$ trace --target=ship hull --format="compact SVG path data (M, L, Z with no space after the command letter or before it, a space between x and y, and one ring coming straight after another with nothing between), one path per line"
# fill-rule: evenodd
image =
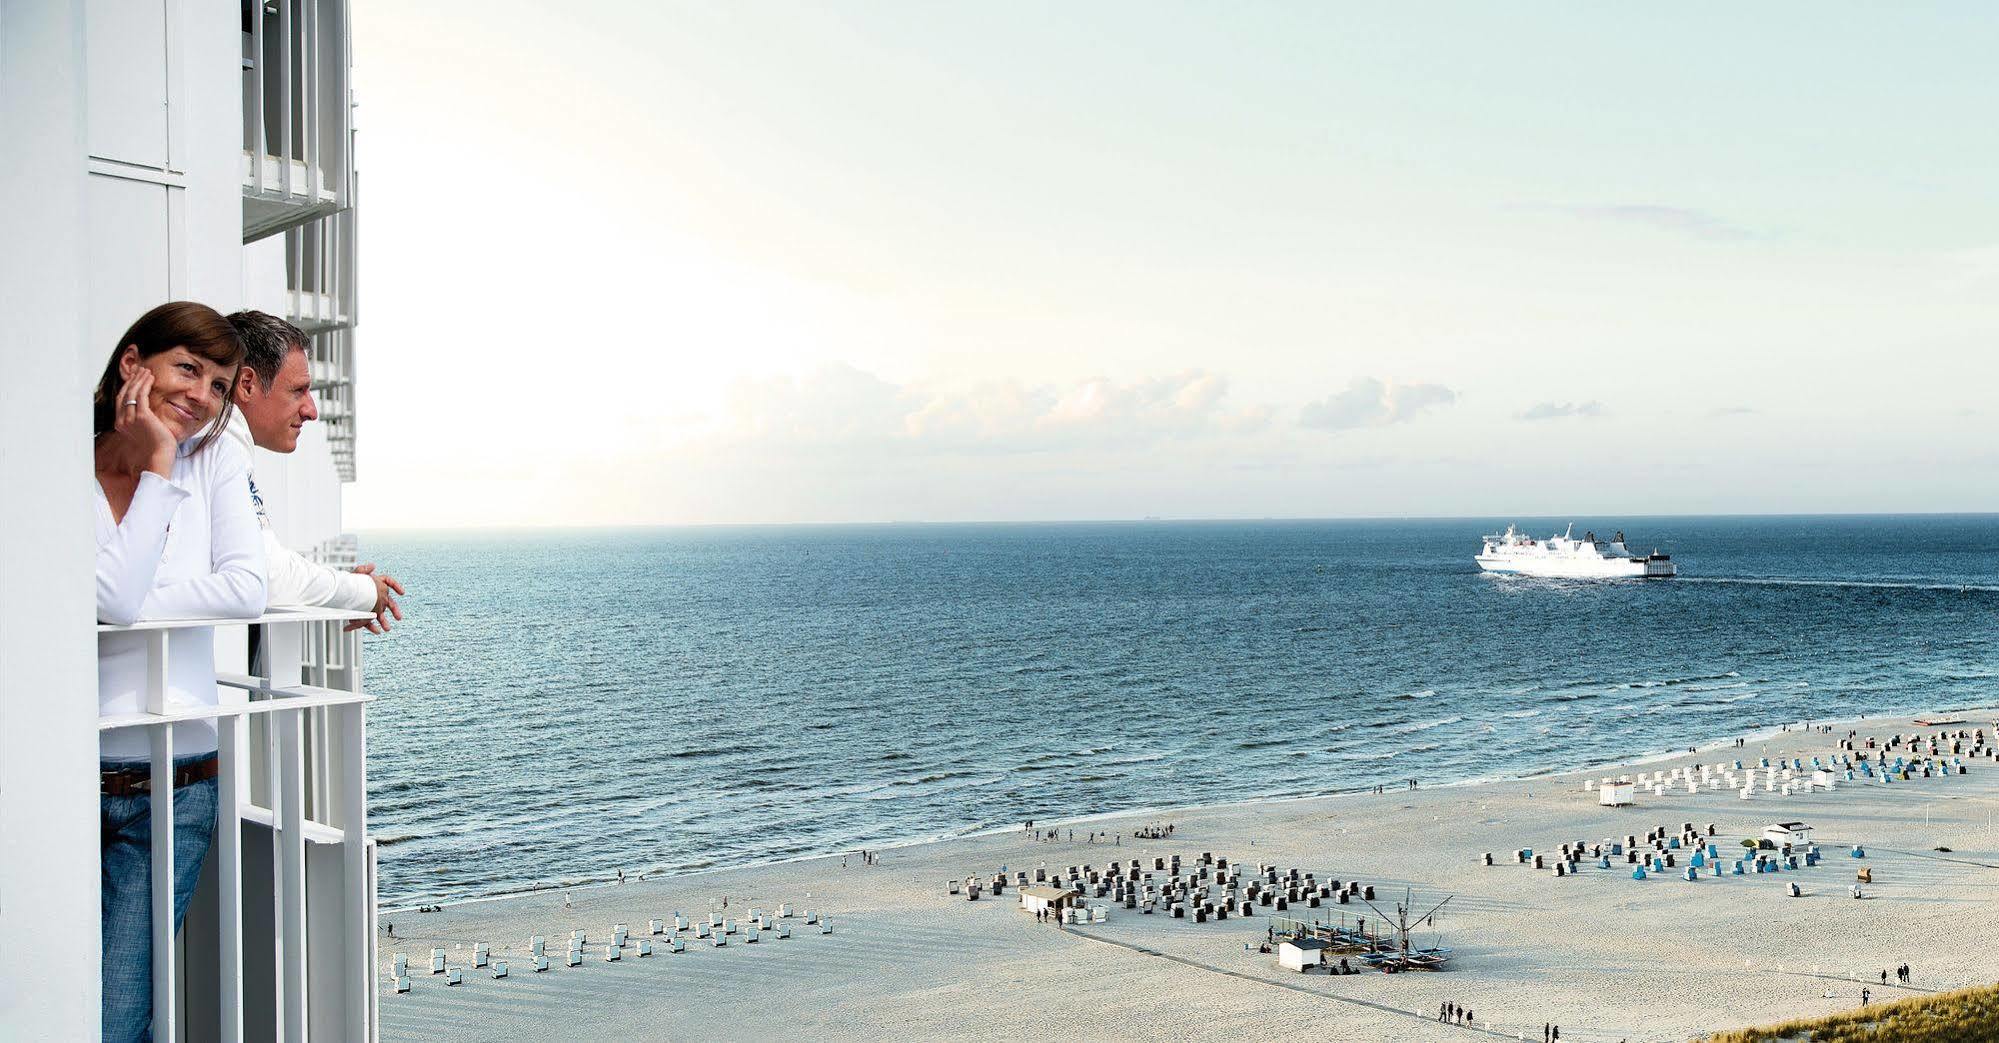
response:
M1513 556L1479 555L1476 560L1482 570L1495 573L1569 579L1671 578L1677 573L1671 560L1614 558L1558 558L1536 559Z

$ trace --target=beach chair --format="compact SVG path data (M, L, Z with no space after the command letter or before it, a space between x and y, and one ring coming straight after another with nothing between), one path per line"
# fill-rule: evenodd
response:
M605 962L619 962L622 957L622 945L612 944L606 947L604 958Z
M781 940L790 938L792 935L792 927L788 924L781 923L778 925L776 937Z
M566 954L565 961L565 965L569 967L576 967L580 965L582 961L582 951L579 949L572 949Z
M533 968L536 973L540 973L545 972L549 969L550 963L549 957L544 954L536 954L533 961Z
M399 952L394 954L393 959L393 977L403 977L407 975L408 963L408 957L406 953Z
M753 944L758 942L760 938L760 931L759 927L752 925L744 927L744 942L747 944Z
M627 924L623 923L616 923L613 928L613 945L623 946L629 937L629 930Z
M708 938L713 933L709 924L704 922L696 924L696 938Z
M395 991L399 994L406 994L410 992L412 987L410 978L406 976L398 976L395 981Z
M810 910L806 910L804 914L804 922L808 925L818 924L819 920L818 914Z
M443 948L433 948L431 956L431 971L432 975L445 973L446 968L446 954Z
M822 935L829 935L833 933L833 925L830 917L822 918L820 925Z
M536 935L531 937L530 942L531 955L536 956L544 955L546 946L546 941L544 936Z
M450 968L446 974L446 986L457 986L462 984L464 979L464 972L462 968Z
M490 947L485 943L477 943L474 948L473 959L473 965L474 969L487 967L490 956Z
M637 955L642 958L650 957L653 953L653 943L650 937L643 937L638 940L637 947Z
M720 931L715 931L710 934L711 942L713 947L725 947L727 944L727 933Z
M683 931L688 929L690 925L688 919L683 915L676 913L674 919L674 931Z
M659 919L655 918L649 920L648 927L649 934L654 935L659 935L663 933L664 927L664 922Z
M508 975L508 963L504 960L497 960L491 962L491 976L495 979L505 979Z
M676 936L671 940L670 947L670 952L676 954L684 953L686 950L686 940L682 937Z

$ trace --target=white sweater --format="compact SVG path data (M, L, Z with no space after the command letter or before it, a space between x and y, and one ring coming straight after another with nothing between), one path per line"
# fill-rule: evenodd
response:
M269 571L269 605L276 607L327 607L359 611L372 611L376 605L377 587L369 577L320 565L285 547L273 531L252 470L247 476L249 492L262 533L262 540ZM240 411L233 411L224 433L240 450L246 461L254 458L252 436Z
M97 614L100 622L122 624L155 619L255 618L265 609L267 586L263 549L248 491L247 460L238 448L223 438L196 455L186 455L198 438L181 446L168 479L144 472L123 518L114 521L108 500L95 481ZM102 635L98 641L100 714L130 713L145 710L146 634L134 632ZM169 631L167 686L168 706L214 705L217 700L212 627ZM145 728L103 732L100 756L118 760L146 758L150 749ZM215 750L213 722L188 722L173 726L175 756Z

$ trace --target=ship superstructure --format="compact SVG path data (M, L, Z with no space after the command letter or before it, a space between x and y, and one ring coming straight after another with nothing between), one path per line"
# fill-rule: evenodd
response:
M1632 552L1620 531L1610 541L1599 540L1593 532L1586 532L1580 540L1574 537L1572 524L1560 535L1537 540L1509 525L1503 533L1486 536L1476 560L1481 569L1489 572L1576 579L1623 578L1670 578L1678 572L1669 555L1655 550L1645 553Z

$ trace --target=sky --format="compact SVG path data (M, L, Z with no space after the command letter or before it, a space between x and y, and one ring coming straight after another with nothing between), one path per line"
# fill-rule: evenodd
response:
M1986 5L1745 5L911 2L360 2L352 10L360 181L358 459L345 522L355 528L1077 519L1999 511L1999 133L1999 9Z

